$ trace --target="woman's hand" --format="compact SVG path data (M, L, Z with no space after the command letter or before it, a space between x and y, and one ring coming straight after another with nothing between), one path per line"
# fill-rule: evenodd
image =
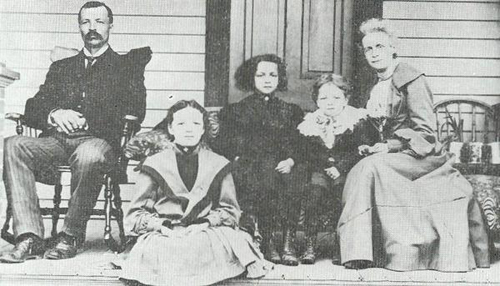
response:
M331 167L326 169L325 170L325 171L329 177L333 179L333 180L337 179L340 175L340 174L337 168L335 167Z
M291 170L294 165L294 161L292 158L288 158L288 159L282 161L278 163L277 168L276 166L275 170L282 174L286 174L291 172Z
M366 156L370 154L369 150L370 150L371 147L367 145L360 145L362 146L358 146L358 151L359 155Z
M388 153L389 151L388 144L386 143L376 143L374 146L370 147L370 153L374 154L375 153Z
M365 156L372 154L379 153L388 153L389 151L388 144L386 143L376 143L376 144L372 146L364 145L359 146L358 149L359 154Z

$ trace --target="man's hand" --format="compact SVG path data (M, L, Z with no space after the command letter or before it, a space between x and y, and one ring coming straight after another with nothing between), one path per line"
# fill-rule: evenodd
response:
M88 126L86 120L81 113L75 111L70 109L58 109L51 113L50 116L51 121L56 125L59 132L63 132L67 134L71 133L78 130L86 129Z
M334 180L338 178L340 175L340 174L337 168L332 166L332 167L325 169L325 171L330 178Z
M275 170L282 174L286 174L291 172L291 170L294 165L294 161L292 158L288 158L288 159L282 161L278 163L277 168L276 166Z

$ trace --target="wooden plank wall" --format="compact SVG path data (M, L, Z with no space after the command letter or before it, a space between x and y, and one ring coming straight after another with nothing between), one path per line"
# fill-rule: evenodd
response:
M436 102L448 98L474 98L490 104L500 103L500 0L478 1L453 0L449 1L428 1L384 1L383 10L383 17L389 19L400 38L399 43L399 55L403 61L408 62L426 73L434 93Z
M465 98L478 100L492 105L500 102L500 0L494 0L480 1L476 0L468 1L463 0L443 1L430 0L424 1L401 1L385 0L383 6L383 18L389 19L399 38L399 55L402 60L425 72L435 96L433 101L437 102L447 99L458 99ZM464 136L466 141L471 140L472 116L469 111L464 117ZM476 118L479 129L484 127L484 113ZM494 124L490 123L488 129L493 130ZM451 111L456 107L451 106ZM493 138L493 132L490 137Z
M150 46L153 51L153 58L146 68L145 83L147 90L147 112L142 131L148 130L165 117L167 108L180 99L195 99L204 105L205 73L205 24L206 4L205 0L147 0L143 1L125 0L104 0L114 13L114 23L109 42L113 49L121 53L137 47ZM6 112L23 112L25 101L37 92L39 85L43 83L50 64L49 55L54 46L60 46L81 49L83 45L78 29L77 14L80 7L87 1L43 0L3 0L0 4L0 32L2 36L0 43L0 62L5 62L9 68L21 73L21 79L10 86L6 91ZM50 199L53 193L51 188L39 186L39 192L42 203ZM13 135L15 131L13 123L7 123L6 127L6 136ZM124 186L124 199L130 198L127 190L133 191L133 186Z
M122 53L141 46L150 46L154 52L153 57L146 70L145 83L148 90L148 111L143 126L148 129L165 116L165 109L178 99L193 98L204 104L205 36L205 0L148 0L139 2L131 0L107 0L106 2L114 12L114 25L110 39L110 45L117 51ZM1 59L7 63L8 67L21 73L21 80L12 85L7 91L6 112L23 112L25 100L33 96L44 80L50 64L49 53L56 45L81 49L82 43L78 28L77 17L78 10L85 1L43 0L38 1L22 0L2 0L0 16L0 30L2 37L0 44ZM7 132L14 129L7 127Z

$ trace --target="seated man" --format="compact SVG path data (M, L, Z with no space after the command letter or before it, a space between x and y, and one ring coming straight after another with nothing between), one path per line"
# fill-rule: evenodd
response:
M92 1L82 5L78 17L80 31L85 47L75 56L55 62L51 65L45 81L35 96L27 101L25 109L25 118L28 126L44 130L40 138L13 136L5 140L4 161L4 179L6 191L13 217L13 229L16 240L16 246L11 252L3 254L0 258L1 262L18 263L41 255L45 252L44 257L50 259L61 259L75 257L78 248L85 239L86 225L101 189L103 176L115 163L119 149L122 118L126 115L137 116L141 123L145 115L146 99L146 90L144 84L144 69L151 56L149 49L121 56L114 52L108 44L109 34L113 24L113 15L111 9L103 3ZM44 242L44 228L35 187L35 176L40 170L62 164L69 165L72 171L71 186L71 197L63 228L53 248L45 251Z

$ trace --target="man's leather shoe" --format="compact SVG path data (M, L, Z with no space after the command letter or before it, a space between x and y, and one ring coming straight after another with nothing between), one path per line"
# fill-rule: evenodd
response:
M44 255L44 258L49 259L55 260L72 258L76 256L78 248L77 245L77 239L74 237L64 233L61 233L58 238L54 247L47 250Z
M4 254L0 257L0 262L5 263L21 263L25 261L25 260L41 258L44 251L44 241L39 237L33 234L26 235L21 235L13 250L11 252Z

